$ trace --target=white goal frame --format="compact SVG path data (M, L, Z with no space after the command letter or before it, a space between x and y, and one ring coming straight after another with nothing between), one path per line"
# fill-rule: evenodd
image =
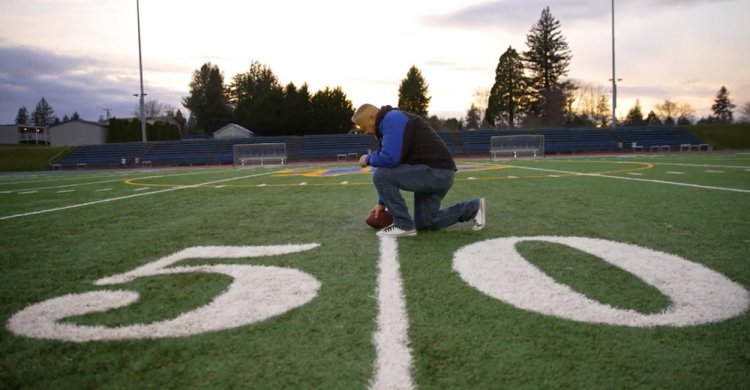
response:
M233 147L233 158L235 167L246 167L272 165L287 165L287 152L285 143L251 143L249 144L235 144Z
M490 140L490 156L492 161L502 157L544 157L544 135L507 135L505 136L492 136Z

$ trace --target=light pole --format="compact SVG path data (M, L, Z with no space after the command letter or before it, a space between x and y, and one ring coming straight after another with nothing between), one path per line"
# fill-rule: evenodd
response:
M142 141L145 143L147 142L146 129L145 117L144 104L144 99L143 72L141 46L140 20L139 5L139 0L136 0L137 6L138 37L139 60L140 76L140 117L142 137Z
M611 0L612 14L612 76L611 80L612 82L612 128L615 129L616 127L616 113L617 85L617 81L615 73L615 25L614 0Z

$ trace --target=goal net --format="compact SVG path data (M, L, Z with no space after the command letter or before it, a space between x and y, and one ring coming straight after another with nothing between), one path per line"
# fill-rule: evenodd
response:
M285 165L287 161L286 143L258 143L256 144L236 144L233 146L234 166L239 167L273 165Z
M507 157L544 157L544 135L509 135L507 136L492 136L490 149L491 159Z

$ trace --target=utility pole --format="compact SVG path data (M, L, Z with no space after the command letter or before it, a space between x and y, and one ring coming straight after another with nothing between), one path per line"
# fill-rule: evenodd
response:
M110 108L106 108L102 109L106 112L106 120L109 120L110 118L110 113L112 109Z
M137 11L138 33L139 64L140 72L140 117L142 137L142 142L147 143L146 126L145 118L144 99L143 72L141 46L140 17L139 6L139 0L136 0L137 4Z
M617 81L615 71L615 15L614 0L611 0L612 14L612 80L612 128L615 129L617 124L616 122L617 92Z

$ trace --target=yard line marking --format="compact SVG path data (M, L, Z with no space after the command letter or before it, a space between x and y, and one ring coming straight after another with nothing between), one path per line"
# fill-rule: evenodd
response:
M373 376L370 382L370 389L414 389L415 385L412 376L412 359L408 336L408 318L399 267L397 239L393 237L381 237L377 295L378 303L377 328L373 337L373 342L376 348L376 358Z
M13 191L0 191L0 194L9 194L13 193Z
M75 192L75 190L59 190L61 191L56 191L56 193L68 193Z
M274 174L276 171L269 172L219 180L187 186L178 186L157 191L147 192L95 201L48 209L41 210L25 213L0 217L0 221L5 220L54 212L83 207L99 204L134 198L137 197L157 194L175 191L183 189L188 189L225 182L249 178Z
M683 175L684 173L685 172L670 171L665 172L668 174L679 175Z
M113 189L109 188L103 188L105 189L100 189L94 191L96 192L101 192L110 191Z
M714 170L705 170L706 173L725 173L724 171Z
M663 184L682 186L696 188L715 190L745 193L750 193L750 190L722 187L698 185L694 184L675 182L660 180L620 176L616 176L597 174L590 174L549 169L535 168L520 166L513 166L517 168L539 171L562 173L579 175L593 177L599 177L615 179L636 181Z
M26 191L22 192L18 192L19 195L33 194L39 192L37 191Z
M634 172L629 172L628 175L637 176L641 176L644 174L640 173Z
M700 164L696 164L674 163L664 163L660 162L657 164L661 165L678 166L693 167L716 168L727 168L744 169L750 171L750 170L747 166L725 165Z
M137 188L133 191L142 191L152 189L148 187L139 187L141 188Z

